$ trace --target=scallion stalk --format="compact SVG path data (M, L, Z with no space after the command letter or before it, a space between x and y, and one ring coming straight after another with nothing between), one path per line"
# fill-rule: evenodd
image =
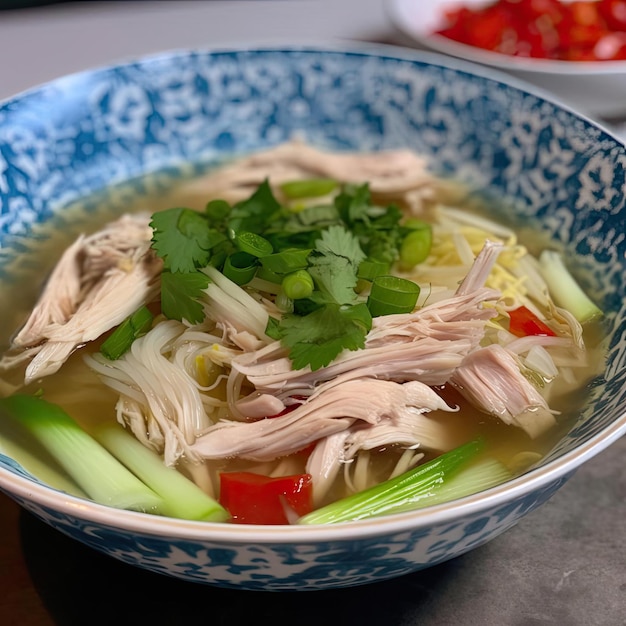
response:
M235 242L239 250L255 257L261 257L269 255L273 253L273 246L268 240L258 234L246 231L238 232L235 237Z
M229 515L221 505L202 490L194 483L174 468L166 466L158 454L146 447L120 425L113 422L100 424L93 432L94 437L115 457L163 499L163 513L167 516L191 520L220 522L228 520Z
M420 287L415 282L405 279L390 275L376 277L373 281L367 303L372 316L407 313L412 312L416 304L420 291Z
M120 358L130 347L134 341L136 339L149 331L153 322L154 316L146 306L142 306L130 316L122 322L108 338L102 343L100 351L108 360L115 360Z
M319 197L324 196L332 192L339 186L337 180L322 178L312 178L314 179L297 180L285 182L280 187L281 191L290 199L297 199Z
M411 231L406 235L401 243L399 251L399 260L402 267L406 269L410 269L423 262L428 258L432 245L432 226L425 222L414 220L411 224Z
M0 400L0 410L20 425L43 446L84 492L90 498L98 503L118 508L158 514L163 513L164 500L132 473L82 428L62 408L39 397L17 394Z
M394 478L320 508L300 518L297 524L327 524L360 520L414 509L429 505L437 494L459 470L477 457L484 447L484 442L480 437L441 455L434 459Z
M237 251L227 257L222 270L223 274L237 285L244 285L250 282L254 277L258 268L257 257L242 251Z
M406 509L399 507L395 512L402 512L439 504L464 497L488 489L511 479L513 475L505 465L496 459L489 457L463 468L448 479L443 481L428 494L416 503L409 503Z
M566 267L561 254L553 250L546 249L539 255L539 267L550 292L557 305L569 311L581 324L601 316L602 312L584 292Z

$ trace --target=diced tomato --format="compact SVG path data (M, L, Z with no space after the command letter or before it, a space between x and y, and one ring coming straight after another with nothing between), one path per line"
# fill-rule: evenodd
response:
M597 43L594 48L594 54L597 59L616 60L622 60L626 59L626 32L622 33L610 33L602 37Z
M509 311L510 320L509 331L518 337L533 336L555 336L554 331L541 320L531 311L526 306L521 306L516 309Z
M600 0L598 3L598 11L606 23L608 28L613 31L626 31L626 0Z
M232 517L232 522L242 524L268 524L272 525L289 524L287 511L291 510L299 517L312 511L312 478L310 474L300 474L283 477L270 477L250 472L225 472L220 475L220 503L228 510Z
M491 4L479 8L463 7L445 10L445 24L437 33L468 45L516 56L580 61L617 59L623 58L624 50L612 40L608 40L613 46L601 44L609 35L626 33L626 0L575 0L571 2L562 2L558 0L497 0Z

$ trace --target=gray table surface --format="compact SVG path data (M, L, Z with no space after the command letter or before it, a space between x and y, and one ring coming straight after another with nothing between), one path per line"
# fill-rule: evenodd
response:
M494 541L448 563L387 582L343 590L293 594L231 591L189 584L144 572L118 563L68 539L23 512L19 518L20 557L29 574L26 583L39 596L48 616L37 624L83 625L143 623L156 626L201 623L235 626L254 623L312 625L371 625L599 626L626 626L626 441L624 437L584 465L551 500ZM0 13L0 99L63 74L168 49L248 43L284 42L344 39L405 43L389 22L382 0L247 0L178 2L114 2L74 4ZM6 624L2 614L4 604L0 600L0 624Z

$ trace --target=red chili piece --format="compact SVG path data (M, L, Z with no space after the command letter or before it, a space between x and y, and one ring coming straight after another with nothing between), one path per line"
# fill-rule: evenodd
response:
M460 7L444 12L445 25L436 33L462 43L488 50L515 56L577 61L620 60L626 59L626 0L578 0L564 4L558 0L499 0L482 8Z
M290 523L286 510L290 509L300 517L312 511L312 478L310 474L302 474L274 478L250 472L228 472L220 474L220 503L228 510L232 517L232 522L242 524L264 524L277 525Z
M554 332L530 310L524 306L521 306L516 309L509 311L510 320L509 331L518 337L533 336L557 336Z

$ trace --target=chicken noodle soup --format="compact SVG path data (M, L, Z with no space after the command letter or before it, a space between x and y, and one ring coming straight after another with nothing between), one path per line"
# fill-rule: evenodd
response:
M451 202L450 184L431 175L424 159L408 150L368 154L328 153L301 143L289 143L224 165L174 187L166 199L146 197L103 226L78 237L60 257L26 323L16 332L0 363L8 390L42 399L30 412L63 410L153 490L151 470L136 466L143 451L218 504L221 513L212 519L248 523L325 523L405 510L478 491L518 474L547 452L568 425L570 401L602 370L601 311L578 287L557 249L528 249L513 228ZM176 508L166 504L142 509L176 516ZM21 398L3 407L18 419ZM377 502L370 510L362 500ZM440 494L433 485L447 485Z

